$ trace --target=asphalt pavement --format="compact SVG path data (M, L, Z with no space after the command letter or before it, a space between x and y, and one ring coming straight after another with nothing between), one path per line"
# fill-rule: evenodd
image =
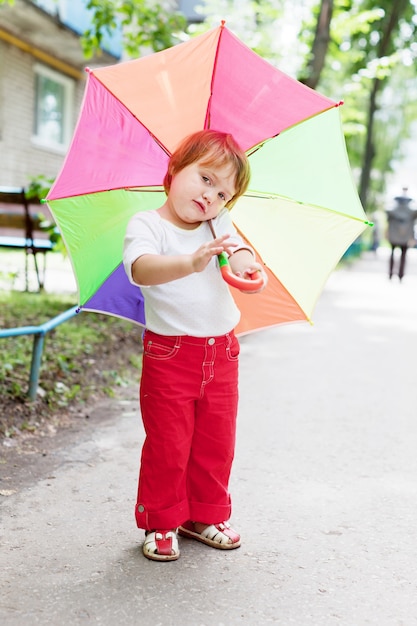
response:
M406 276L402 281L387 278L387 250L381 249L332 274L315 310L314 325L292 324L242 337L239 426L236 456L232 478L233 524L242 534L242 548L229 552L217 551L196 542L181 540L181 559L172 563L157 563L146 560L140 551L144 533L136 529L133 516L140 447L144 437L137 404L137 388L129 389L123 398L97 407L89 423L70 443L56 447L45 475L34 472L23 488L0 499L1 531L0 572L0 622L6 626L41 624L55 626L101 625L110 626L219 626L279 624L285 626L417 626L417 399L416 386L417 332L417 250L410 251Z

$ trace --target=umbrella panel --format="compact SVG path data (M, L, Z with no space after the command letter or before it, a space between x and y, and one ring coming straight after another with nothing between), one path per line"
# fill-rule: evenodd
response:
M69 254L78 286L79 301L81 305L85 304L108 278L119 265L122 257L124 237L128 221L137 212L158 208L164 202L165 196L164 191L131 191L123 189L51 201L49 203Z
M262 250L262 260L292 296L307 318L311 317L318 297L328 277L344 252L363 230L365 226L360 222L319 207L299 203L279 197L263 198L245 196L232 208L232 218L237 228L244 233L250 232L250 243L257 251Z
M327 208L331 211L365 222L366 217L353 181L341 124L340 107L336 107L300 123L267 142L250 156L251 172L250 190L254 193L258 192L290 198L301 203Z

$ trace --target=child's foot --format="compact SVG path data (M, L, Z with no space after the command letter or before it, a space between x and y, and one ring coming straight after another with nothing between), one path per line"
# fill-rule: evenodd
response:
M144 556L150 560L163 561L168 561L177 560L180 555L176 530L156 530L154 531L146 531L145 540L142 547Z
M229 523L225 522L211 525L202 524L197 522L188 521L179 527L178 532L180 536L195 539L212 547L225 550L238 548L241 544L241 539L239 534L231 528Z

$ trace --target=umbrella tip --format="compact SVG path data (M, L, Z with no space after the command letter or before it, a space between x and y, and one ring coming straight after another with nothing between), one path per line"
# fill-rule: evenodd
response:
M85 67L85 71L90 74L92 71L90 67Z
M337 107L344 105L344 101L342 100L341 100L336 104L336 108Z
M226 22L225 20L221 20L221 28L223 28L225 26Z

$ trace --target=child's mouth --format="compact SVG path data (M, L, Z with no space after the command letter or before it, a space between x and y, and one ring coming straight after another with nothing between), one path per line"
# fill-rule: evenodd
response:
M194 200L194 202L200 210L201 212L205 213L206 211L206 209L204 205L198 201Z

